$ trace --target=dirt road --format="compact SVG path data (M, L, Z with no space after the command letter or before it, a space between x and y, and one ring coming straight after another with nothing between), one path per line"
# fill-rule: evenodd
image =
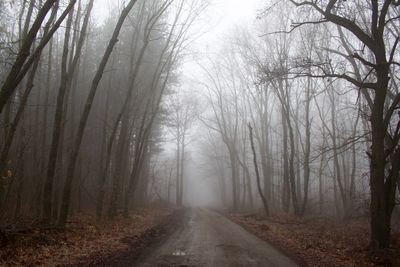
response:
M241 227L215 212L204 209L194 209L189 213L189 217L184 226L165 241L165 242L142 259L134 266L149 267L173 267L215 266L222 267L226 266L233 267L246 266L281 267L290 267L298 265L270 245L245 230Z

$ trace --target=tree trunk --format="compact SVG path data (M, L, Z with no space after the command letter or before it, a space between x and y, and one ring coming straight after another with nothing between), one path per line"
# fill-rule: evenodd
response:
M283 106L281 109L281 118L283 130L283 174L282 203L284 212L289 212L290 199L290 195L289 190L290 190L289 179L289 170L288 161L289 163L288 154L288 133L287 124L284 113Z
M250 139L253 156L253 160L255 168L256 175L257 181L257 185L260 197L261 197L264 208L264 209L266 216L269 216L269 210L267 201L263 193L263 191L261 185L260 177L258 167L256 152L254 142L253 134L253 130L250 124L248 125L249 131Z
M105 184L107 179L108 173L109 163L111 156L110 157L112 146L108 150L107 135L108 125L109 121L110 101L110 93L113 80L113 74L109 75L109 80L107 92L105 96L104 104L105 108L104 118L102 128L102 139L101 156L98 177L99 177L98 184L97 196L96 205L96 217L97 221L100 221L102 216L103 211L103 207L105 192ZM115 61L113 57L111 69L113 68ZM114 130L112 134L114 140L115 135Z
M57 157L59 150L59 145L61 133L61 129L62 117L64 105L64 97L67 90L69 86L69 79L68 75L67 64L69 49L69 44L70 34L73 17L73 9L68 16L64 40L64 45L62 59L62 66L61 83L58 92L55 115L53 122L53 131L51 144L48 161L48 165L47 174L45 179L43 195L44 195L43 204L43 220L48 223L51 219L52 209L53 207L52 202L53 186L56 167Z
M73 180L73 176L78 155L84 132L89 115L97 89L99 85L104 72L104 70L110 57L114 47L118 40L118 37L123 24L130 11L133 7L137 0L131 0L123 10L119 18L116 26L113 33L97 71L93 80L89 94L86 100L83 112L80 120L76 137L73 144L67 170L67 174L66 183L64 187L60 216L58 224L64 227L67 219L70 203L71 192L71 188Z
M306 211L307 206L309 189L310 171L310 161L311 139L311 129L310 112L311 90L311 78L307 78L306 102L305 113L305 140L304 163L304 192L303 190L304 195L302 208L301 213L303 216Z
M181 152L181 158L180 169L181 167L180 174L180 190L179 201L181 207L183 205L183 201L184 183L184 173L185 167L184 169L185 155L185 137L186 133L184 132L182 137Z
M344 219L347 219L349 215L348 212L349 212L347 202L348 204L347 197L343 183L342 174L342 169L339 162L339 154L337 141L337 137L336 114L336 108L335 95L334 97L335 92L330 92L329 99L330 99L331 109L331 134L333 149L334 168L336 170L334 179L336 180L339 189L341 200L342 200L343 216Z
M238 184L237 186L238 181L237 166L237 162L236 155L232 148L230 147L229 151L229 155L231 167L231 173L232 187L233 207L233 211L238 211L239 204L238 201Z
M181 192L180 185L181 187L180 178L180 173L181 169L180 166L181 162L180 157L181 157L180 140L180 134L178 131L177 144L177 150L176 169L176 204L179 208L180 207L182 203L180 203L180 190Z
M385 103L389 79L388 75L388 65L382 63L386 63L385 56L381 58L377 58L377 63L381 63L377 69L377 88L371 116L372 142L370 164L370 171L371 207L371 246L375 249L387 248L390 246L391 220L392 211L393 209L387 199L387 194L385 186L385 169L386 165L385 146L385 142L386 130L383 123Z
M34 86L34 80L39 67L41 53L35 61L32 69L27 80L25 91L24 91L16 114L12 122L13 123L5 122L7 131L6 132L6 140L3 146L0 157L0 173L3 173L5 168L8 155L10 149L13 141L15 132L25 110L26 104L32 90ZM52 11L51 15L48 22L47 22L44 30L44 34L47 34L56 16L57 10L57 5Z
M322 214L323 214L324 210L324 203L325 187L325 181L324 177L325 177L324 173L325 167L325 155L324 151L321 155L318 174L319 186L319 213ZM322 136L323 140L322 149L325 149L326 143L325 129L323 126L323 132Z

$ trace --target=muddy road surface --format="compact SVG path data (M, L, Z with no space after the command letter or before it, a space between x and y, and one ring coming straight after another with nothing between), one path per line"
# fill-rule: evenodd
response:
M248 232L238 225L218 213L209 210L196 208L189 211L184 225L161 244L148 253L136 263L133 265L144 267L206 267L210 266L221 267L237 267L241 266L246 267L254 266L273 267L287 267L298 266L295 262L281 253L269 244Z

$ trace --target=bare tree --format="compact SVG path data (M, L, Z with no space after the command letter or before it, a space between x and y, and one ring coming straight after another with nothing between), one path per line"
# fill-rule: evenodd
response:
M43 5L39 11L36 18L26 36L24 40L14 64L0 90L0 113L2 113L4 107L11 96L30 68L52 37L75 4L77 0L71 0L69 4L61 16L48 32L47 35L43 36L41 41L31 55L30 51L43 22L54 4L58 1L55 0L47 0Z
M357 3L332 0L322 4L311 1L301 1L289 0L296 6L300 8L307 8L312 11L315 17L314 23L323 23L328 22L339 26L351 34L352 38L367 49L363 54L353 52L347 56L352 58L369 70L362 81L347 73L337 73L327 72L325 68L317 67L317 73L312 73L311 76L324 78L328 77L344 79L354 85L368 101L370 110L371 140L370 160L371 216L371 244L373 248L385 248L390 246L390 225L391 217L395 203L395 189L399 174L398 168L399 156L398 142L400 138L400 122L392 126L395 111L398 107L400 100L400 94L392 91L389 77L391 70L397 63L396 53L399 37L388 39L386 34L387 26L390 22L398 23L398 19L393 19L389 16L390 10L399 5L397 1L387 0L381 2L375 1L369 1L369 6L363 9L359 14L366 14L370 19L367 25L361 25L352 18L351 5ZM300 21L295 27L310 23L310 21ZM372 58L368 59L368 53Z
M182 206L183 202L184 181L185 153L185 148L188 142L188 133L191 127L198 115L198 105L193 98L182 94L178 92L171 97L171 102L169 106L169 110L171 110L171 113L169 122L169 126L173 135L176 140L177 149L176 170L176 202L177 206Z
M126 18L136 2L136 0L131 0L121 12L120 16L115 27L113 34L105 51L102 59L94 77L92 82L90 91L88 96L86 100L83 112L81 116L75 141L74 142L70 156L67 169L67 175L66 182L64 188L61 207L60 216L58 222L59 225L64 226L67 220L69 210L72 185L74 175L75 167L78 155L84 132L91 108L95 96L106 66L113 50L118 40L119 33L121 29Z
M58 153L60 149L59 146L62 142L61 138L63 131L62 122L63 124L63 114L65 114L65 94L69 91L81 53L85 41L90 17L94 2L91 0L88 4L88 6L77 45L74 56L69 55L69 49L70 34L73 17L73 12L70 13L67 23L67 28L64 43L62 66L61 82L57 98L57 103L53 126L53 131L51 149L49 155L49 160L47 174L45 182L43 208L44 214L43 216L45 221L49 221L52 213L52 197L53 183L56 167ZM70 56L70 60L68 60L68 56Z
M255 168L256 175L257 181L257 186L260 197L261 197L264 208L265 213L268 217L269 215L269 210L267 201L263 193L260 180L260 175L259 173L257 160L255 147L254 142L253 134L253 130L250 124L248 125L249 131L250 139L253 156L253 160Z
M235 82L234 70L232 66L233 62L227 62L232 64L231 65L227 65L225 70L224 65L218 65L214 63L214 74L203 68L211 82L212 88L206 88L209 90L209 94L208 98L212 109L214 118L210 120L214 123L212 124L203 119L203 123L205 123L207 127L214 130L220 134L223 142L228 150L231 172L232 195L233 199L233 210L237 211L239 207L239 181L238 150L237 150L239 134L239 104L237 84ZM231 95L225 95L225 89L231 89Z

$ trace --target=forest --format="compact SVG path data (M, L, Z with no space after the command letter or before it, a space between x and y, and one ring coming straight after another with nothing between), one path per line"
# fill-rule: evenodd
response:
M358 266L400 266L400 0L114 0L0 0L0 265L11 266Z

